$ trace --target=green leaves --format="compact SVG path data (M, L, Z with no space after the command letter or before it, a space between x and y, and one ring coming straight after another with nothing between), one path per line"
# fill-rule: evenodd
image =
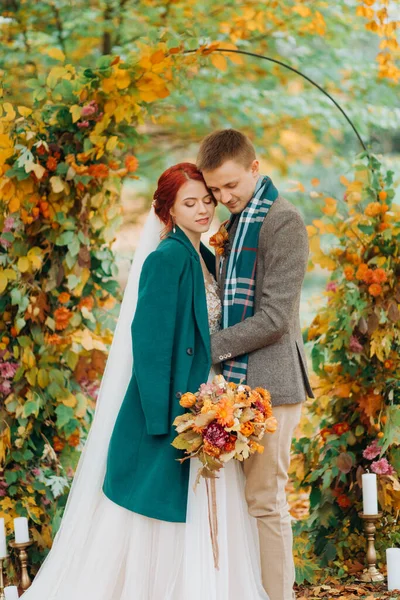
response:
M57 427L60 428L65 428L65 427L70 420L74 417L74 412L73 408L65 406L64 404L59 404L56 409L55 411L57 416Z

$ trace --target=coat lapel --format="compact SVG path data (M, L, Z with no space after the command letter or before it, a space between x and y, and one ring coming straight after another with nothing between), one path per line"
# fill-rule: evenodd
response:
M197 324L204 346L206 349L210 364L211 364L210 333L209 335L208 315L206 298L205 285L202 269L200 263L200 258L198 253L189 239L183 231L176 225L176 232L171 232L168 237L184 245L191 255L191 261L194 287L193 294L193 299L194 311Z

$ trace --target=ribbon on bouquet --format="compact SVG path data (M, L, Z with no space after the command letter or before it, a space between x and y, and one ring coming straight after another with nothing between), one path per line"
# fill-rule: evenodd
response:
M217 501L216 492L216 485L215 478L205 478L207 495L208 507L209 528L212 546L214 562L214 566L216 570L219 570L219 556L218 533Z

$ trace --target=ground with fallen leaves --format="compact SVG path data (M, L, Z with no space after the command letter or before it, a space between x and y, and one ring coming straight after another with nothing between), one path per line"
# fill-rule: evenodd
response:
M388 593L386 583L380 584L359 584L355 583L351 584L336 584L333 582L328 585L304 586L296 586L296 594L297 600L374 600L378 599L387 600L400 600L400 590L389 592Z
M400 600L400 590L396 591L388 592L386 581L382 584L374 584L360 583L350 576L346 584L340 583L332 578L328 578L325 584L296 586L296 600L394 600ZM309 508L309 503L308 494L295 490L292 482L289 482L286 490L290 507L290 513L296 519L302 519L308 514ZM354 565L355 569L354 572L362 572L364 566L355 561Z

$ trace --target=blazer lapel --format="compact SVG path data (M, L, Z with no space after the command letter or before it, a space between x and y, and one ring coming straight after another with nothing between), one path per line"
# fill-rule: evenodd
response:
M193 298L194 312L198 328L211 365L211 357L210 338L208 320L208 316L204 278L200 262L200 258L198 253L189 239L183 231L176 225L176 233L171 232L168 237L175 240L179 243L182 243L188 250L191 256L192 271L193 279Z

